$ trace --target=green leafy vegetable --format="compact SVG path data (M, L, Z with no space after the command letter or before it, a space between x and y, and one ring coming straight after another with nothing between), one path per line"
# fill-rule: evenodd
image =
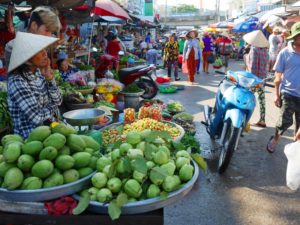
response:
M108 211L109 215L112 220L115 220L119 218L121 214L121 207L118 205L116 200L114 200L111 202L110 203L108 207Z

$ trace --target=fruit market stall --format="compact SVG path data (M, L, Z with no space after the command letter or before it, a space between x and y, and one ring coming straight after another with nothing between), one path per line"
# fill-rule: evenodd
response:
M133 224L128 221L134 221L140 224L163 224L162 216L164 207L180 200L191 190L199 175L198 167L205 170L206 166L205 162L199 154L200 148L192 144L187 138L188 133L181 126L169 121L164 121L162 111L158 105L164 105L157 100L144 101L138 113L133 109L125 109L123 120L98 130L92 130L78 131L71 126L64 123L55 122L48 126L37 127L30 134L27 140L23 140L20 136L11 134L5 136L1 139L0 156L0 201L1 211L0 215L5 217L6 223L21 224L17 218L22 218L22 223L27 220L26 214L33 214L31 224L36 224L44 218L47 222L53 221L57 224L76 224L84 218L101 218L104 224L111 224L110 220L116 220L116 224ZM84 118L80 118L76 123L64 115L68 123L74 125L91 125ZM53 218L47 215L60 215L65 214L75 216L77 222L70 216ZM192 121L191 115L182 115L177 117ZM104 116L104 112L99 109L100 114L95 117ZM177 102L171 109L180 108ZM80 111L86 111L85 115L89 115L85 108ZM78 217L73 215L83 215Z

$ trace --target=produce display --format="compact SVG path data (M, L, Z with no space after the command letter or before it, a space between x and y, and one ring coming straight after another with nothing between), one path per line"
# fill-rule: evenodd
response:
M194 173L194 167L191 163L192 158L196 158L204 169L205 163L198 154L196 155L190 154L189 149L185 149L183 145L172 142L170 135L166 132L151 132L149 129L142 132L129 132L125 138L125 143L117 142L112 148L108 148L105 154L97 160L97 172L92 178L92 187L81 192L81 199L79 203L87 207L89 201L95 202L95 201L106 204L109 203L108 208L109 215L113 219L118 219L121 213L121 208L127 203L159 197L163 198L167 198L168 194L178 189L192 178Z
M160 93L175 93L177 91L177 87L171 85L169 86L160 86L159 89Z
M142 89L138 87L136 83L131 83L133 84L130 84L126 86L125 87L123 90L123 92L130 93L136 93L144 91L143 89L142 91Z
M172 113L178 113L184 111L184 109L183 105L179 102L173 102L168 104L167 105L167 110Z
M195 125L193 121L193 116L191 114L184 112L180 112L182 113L175 114L173 117L173 121L179 125L182 126L185 131L189 134L195 135L196 131Z
M176 127L168 123L160 122L156 120L148 118L144 118L146 119L138 120L130 124L125 125L124 128L123 134L127 134L132 131L141 132L145 130L160 131L165 131L169 133L169 136L170 134L172 138L178 138L176 137L180 136L180 130Z
M95 158L94 153L100 149L100 145L92 138L84 135L76 135L77 131L73 128L62 123L53 122L50 126L41 126L34 129L25 141L20 136L11 134L4 136L1 141L2 147L0 147L0 183L2 187L8 190L17 190L15 189L29 190L54 187L73 182L78 180L92 173L95 169Z
M107 94L108 93L117 93L121 91L123 89L124 85L118 81L113 79L109 79L103 78L105 79L101 79L101 81L97 83L96 90L97 93Z
M140 107L138 114L138 118L139 120L147 118L150 118L159 121L163 120L162 119L162 114L161 107L152 105L153 106L144 106Z
M5 92L0 92L0 130L6 128L11 129L12 127L12 122L10 114L8 107L7 100L7 93Z

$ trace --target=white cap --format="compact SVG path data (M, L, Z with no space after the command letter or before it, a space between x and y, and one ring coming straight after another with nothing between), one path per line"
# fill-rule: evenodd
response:
M244 35L243 38L245 41L246 42L254 47L262 48L266 48L269 47L269 43L265 36L264 35L261 30L256 30Z
M16 37L14 40L13 44L13 48L12 52L8 69L8 73L12 71L29 60L30 59L40 51L46 48L50 45L58 40L58 38L56 38L40 35L29 33L21 32L17 32Z

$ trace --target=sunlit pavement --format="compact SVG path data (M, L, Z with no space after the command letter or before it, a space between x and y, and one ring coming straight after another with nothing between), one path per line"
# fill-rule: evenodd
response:
M300 224L300 195L299 191L295 193L286 187L285 178L287 160L283 152L284 146L292 141L293 131L294 127L287 131L281 140L276 152L271 155L265 150L266 144L270 137L274 132L274 127L278 118L279 110L273 105L274 92L273 88L266 87L267 114L266 119L268 127L264 129L252 126L250 132L245 134L240 140L239 146L233 157L230 165L226 173L221 176L216 172L216 156L218 152L213 146L205 129L201 122L204 118L203 109L203 105L207 104L213 106L214 102L214 98L219 82L225 76L215 73L211 67L209 74L200 73L200 75L196 75L196 83L192 85L188 84L186 75L180 74L181 81L175 83L186 85L185 90L172 94L160 94L156 96L166 102L171 101L180 101L184 106L186 110L194 115L197 128L197 137L201 143L202 153L208 160L209 169L206 174L202 172L196 184L191 192L182 200L166 208L164 212L165 225L197 225L201 224L224 225L242 224L265 225L275 225ZM241 70L243 65L241 61L231 61L230 65L230 69L235 70ZM250 122L254 123L257 122L259 117L258 105ZM158 70L157 75L166 75L166 70Z

